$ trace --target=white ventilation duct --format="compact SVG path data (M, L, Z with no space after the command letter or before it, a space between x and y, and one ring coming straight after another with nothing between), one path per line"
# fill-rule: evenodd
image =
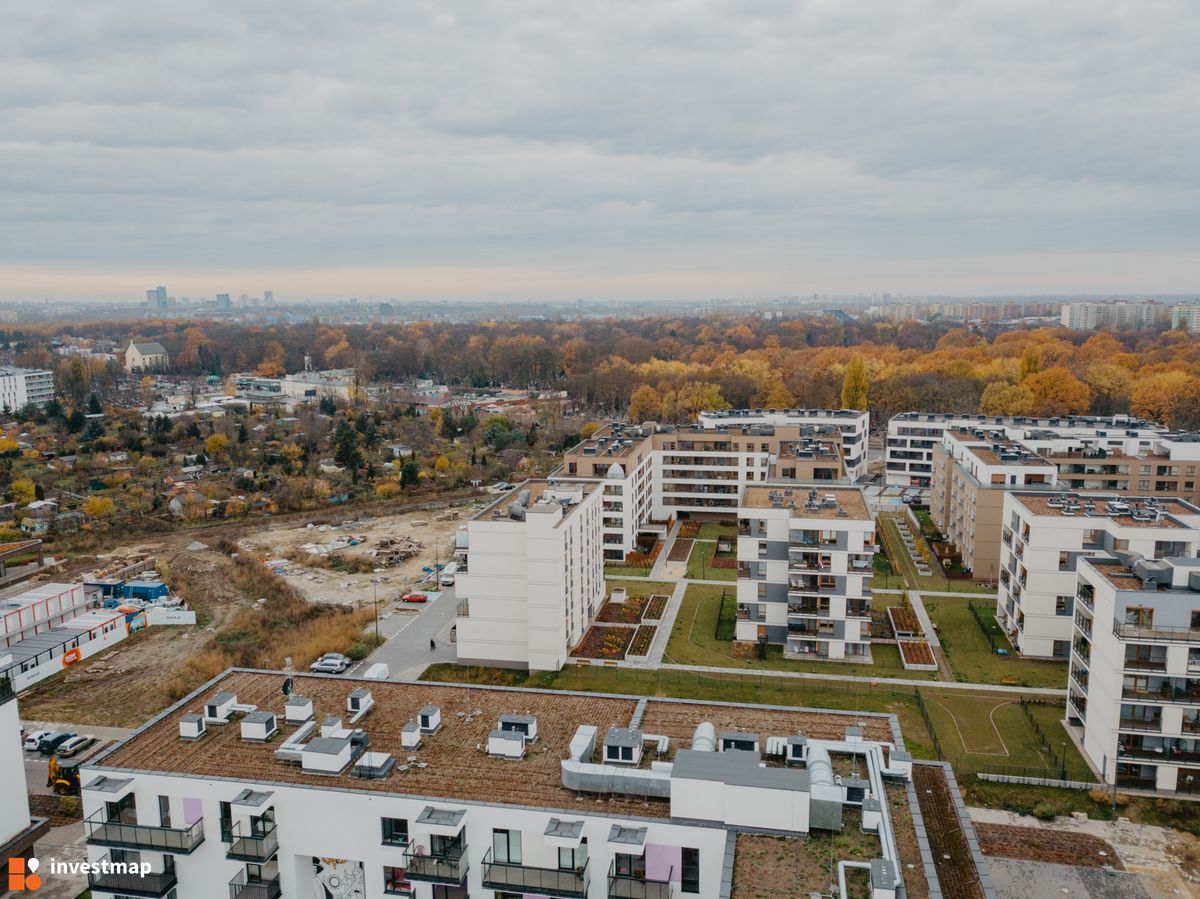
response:
M716 733L715 728L711 722L704 721L697 726L693 734L691 746L692 750L710 752L715 751L716 745Z

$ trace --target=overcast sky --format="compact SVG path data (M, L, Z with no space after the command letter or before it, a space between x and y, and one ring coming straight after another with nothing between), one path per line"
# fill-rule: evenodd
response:
M909 293L1189 292L1200 289L1200 10L1195 0L973 3L768 0L328 2L315 0L12 2L0 6L0 299L61 298L135 300L160 282L175 296L276 292L277 297L657 298L891 291Z

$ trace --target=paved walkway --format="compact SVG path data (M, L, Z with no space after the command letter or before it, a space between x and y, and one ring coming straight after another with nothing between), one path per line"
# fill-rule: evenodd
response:
M677 520L672 526L668 533L663 546L648 576L649 580L662 579L664 576L663 572L667 564L667 559L682 525L682 520Z
M687 581L681 581L677 583L661 619L649 655L643 660L630 662L630 666L644 668L655 668L660 666L687 588Z
M39 899L74 899L88 887L86 875L77 874L49 873L48 863L52 858L62 862L83 862L88 860L83 823L79 822L65 826L53 828L35 844L34 851L42 866L42 885L35 894Z
M890 588L873 588L872 593L902 594L906 589L910 594L917 589L923 596L960 598L967 599L986 599L993 600L997 599L997 594L991 593L969 592L956 592L936 591L918 588L904 588L900 589Z
M1031 695L1064 698L1067 691L1063 689L996 685L950 681L921 680L885 677L871 677L804 672L796 672L759 668L736 668L712 666L692 666L665 663L658 666L663 669L685 671L700 674L736 674L847 683L863 683L878 687L890 685L925 688L932 690L947 689L952 690Z

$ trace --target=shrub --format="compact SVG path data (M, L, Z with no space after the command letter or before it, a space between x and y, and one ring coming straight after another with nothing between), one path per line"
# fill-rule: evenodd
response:
M1033 806L1032 811L1032 815L1039 820L1046 821L1052 821L1058 816L1058 808L1054 803L1047 801L1042 801Z
M78 816L80 812L80 803L78 798L71 796L60 796L58 804L60 813L65 817L74 818Z

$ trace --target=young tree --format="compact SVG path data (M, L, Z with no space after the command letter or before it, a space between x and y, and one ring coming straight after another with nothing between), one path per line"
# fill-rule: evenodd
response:
M634 391L630 399L628 414L629 421L639 423L643 421L660 419L662 415L662 398L658 391L652 386L643 384Z
M1032 374L1021 384L1030 390L1033 397L1032 414L1056 416L1087 413L1091 402L1091 394L1087 385L1078 379L1067 368L1055 367Z
M1042 355L1040 347L1034 344L1027 347L1022 354L1020 361L1018 381L1023 382L1029 377L1042 371Z
M1033 407L1034 399L1033 392L1023 384L1012 384L1001 381L989 383L984 390L979 403L979 412L984 415L1002 416L1027 415Z
M400 486L407 487L416 485L420 478L420 469L418 464L414 461L408 461L402 467L400 475Z
M861 354L856 353L849 361L844 374L841 395L841 404L844 409L866 410L868 397L868 380L865 361Z

